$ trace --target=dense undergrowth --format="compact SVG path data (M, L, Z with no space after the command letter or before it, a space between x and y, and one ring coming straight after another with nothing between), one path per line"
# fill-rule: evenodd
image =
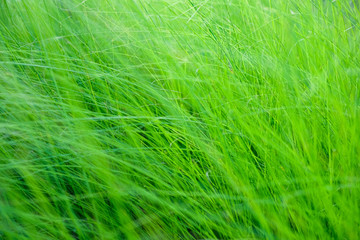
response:
M78 0L1 0L0 5L0 239L240 239L245 238L268 239L358 239L360 235L360 163L360 50L359 11L346 1L206 0L202 1L153 0Z

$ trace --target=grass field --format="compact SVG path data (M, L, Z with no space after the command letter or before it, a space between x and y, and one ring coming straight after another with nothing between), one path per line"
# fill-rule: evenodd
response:
M32 239L37 240L60 239L341 239L360 239L360 11L348 1L210 0L0 0L0 239Z

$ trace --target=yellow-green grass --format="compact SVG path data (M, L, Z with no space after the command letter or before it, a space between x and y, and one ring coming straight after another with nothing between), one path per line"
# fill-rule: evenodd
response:
M360 239L360 218L360 38L359 11L346 1L214 0L76 0L0 0L0 239L259 239Z

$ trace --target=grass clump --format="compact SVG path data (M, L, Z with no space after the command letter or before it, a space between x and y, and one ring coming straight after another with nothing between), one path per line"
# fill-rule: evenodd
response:
M240 239L244 238L267 239L359 239L360 219L359 165L360 143L360 49L359 12L356 6L345 1L225 1L103 0L99 1L41 0L12 1L2 0L0 7L0 239Z

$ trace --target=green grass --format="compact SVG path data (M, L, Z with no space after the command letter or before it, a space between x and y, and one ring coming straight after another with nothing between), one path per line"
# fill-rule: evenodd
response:
M0 239L85 239L360 239L360 12L346 1L214 0L83 0L0 0Z

